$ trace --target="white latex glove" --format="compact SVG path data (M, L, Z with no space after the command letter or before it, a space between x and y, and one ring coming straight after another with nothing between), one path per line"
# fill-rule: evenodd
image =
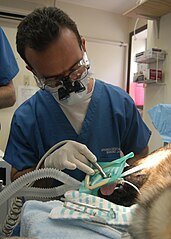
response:
M45 159L44 164L45 167L54 168L61 170L68 169L73 170L77 168L84 172L85 173L90 175L94 174L94 170L90 167L88 165L92 162L96 162L97 160L96 156L86 147L86 145L73 141L69 141L64 145L56 150Z

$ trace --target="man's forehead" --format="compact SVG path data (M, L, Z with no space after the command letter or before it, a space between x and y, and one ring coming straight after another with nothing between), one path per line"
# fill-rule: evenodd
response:
M77 46L75 47L79 46L78 40L74 32L67 28L63 28L60 33L60 36L55 38L51 42L49 41L46 46L42 47L42 50L39 49L39 45L38 48L34 47L26 46L25 53L28 57L33 54L34 55L35 53L41 56L41 54L44 54L45 52L49 52L52 47L53 49L54 45L56 49L58 45L59 46L58 48L60 49L67 48L67 45L69 48L71 44L72 47ZM41 43L41 38L40 40L40 45Z
M28 61L34 70L42 75L47 76L55 75L57 74L61 74L67 70L75 64L81 58L82 54L82 52L78 43L78 41L74 33L68 29L64 29L62 33L61 34L60 38L58 38L50 44L49 45L45 50L39 51L29 47L26 48L26 57Z

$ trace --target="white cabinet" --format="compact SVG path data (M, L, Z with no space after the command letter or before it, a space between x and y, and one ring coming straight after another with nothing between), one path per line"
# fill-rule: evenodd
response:
M123 15L133 17L138 17L147 19L152 20L160 18L162 16L171 12L171 1L169 0L143 0L142 3L139 4L134 7L123 14Z

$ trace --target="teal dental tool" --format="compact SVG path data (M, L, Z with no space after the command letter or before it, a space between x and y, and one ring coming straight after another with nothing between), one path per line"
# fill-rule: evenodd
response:
M127 159L134 157L134 153L132 152L126 155L121 158L114 160L111 162L98 162L98 167L97 165L93 165L93 168L95 172L95 174L91 176L90 175L86 175L85 179L82 182L79 189L79 192L84 193L86 193L97 196L98 189L102 186L106 184L115 182L121 179L121 175L123 171L126 164Z

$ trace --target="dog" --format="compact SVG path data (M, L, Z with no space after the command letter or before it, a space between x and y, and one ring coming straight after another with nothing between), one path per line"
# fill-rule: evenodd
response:
M137 204L137 209L136 209L129 227L129 233L133 239L171 239L171 143L161 148L148 155L147 157L143 158L138 161L133 166L143 165L145 166L142 170L127 176L124 179L138 188L138 190L126 183L121 184L121 186L116 186L117 189L110 195L103 195L100 191L99 194L104 198L120 205L129 206L135 203Z
M147 157L146 156L146 160L151 161L155 161L155 164L149 168L150 172L148 178L145 182L140 189L140 193L136 200L138 205L137 209L132 217L132 221L130 226L129 231L133 239L171 239L171 144L168 144L167 146L160 149L155 152Z

